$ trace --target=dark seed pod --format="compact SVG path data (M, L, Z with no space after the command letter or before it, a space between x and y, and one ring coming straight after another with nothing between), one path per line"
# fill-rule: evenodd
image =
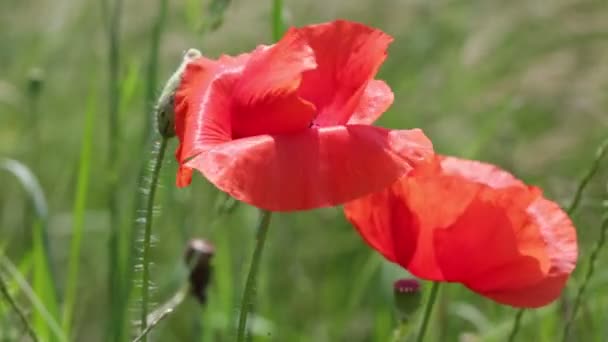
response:
M212 272L211 259L214 254L215 247L208 242L202 239L192 239L188 244L185 255L185 261L190 270L189 280L190 282L191 292L198 300L203 305L206 301L206 291L212 276Z

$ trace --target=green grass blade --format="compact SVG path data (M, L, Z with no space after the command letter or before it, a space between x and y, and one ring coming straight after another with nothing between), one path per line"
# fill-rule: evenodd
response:
M8 159L0 160L0 169L5 170L14 175L25 190L27 195L33 206L36 214L36 218L33 224L33 239L32 246L34 266L33 267L33 290L54 318L58 317L58 308L56 292L56 284L51 267L51 258L48 248L47 224L48 216L48 206L42 189L37 179L28 167L17 161ZM46 318L37 313L34 317L34 327L38 336L44 341L52 341Z
M85 123L80 154L78 170L78 175L73 213L73 224L69 258L68 273L65 287L62 320L62 326L66 336L71 337L72 320L75 302L77 296L82 236L83 232L84 221L92 157L92 150L94 134L94 121L96 114L96 100L94 96L90 94L87 109L85 115Z
M67 341L56 318L47 307L43 301L29 284L25 278L15 265L3 254L0 254L0 270L8 275L7 279L16 283L18 287L32 305L35 310L34 314L39 316L46 326L54 335L55 339L62 342ZM35 323L34 328L39 337L41 337L39 328ZM32 254L32 261L35 262L35 256ZM42 341L48 341L48 339L41 338Z
M34 342L38 342L39 339L30 324L24 311L10 293L8 287L8 285L4 278L0 272L0 292L11 307L16 313L28 334Z
M39 219L34 222L33 228L34 232L33 237L33 259L34 263L33 274L33 280L32 282L34 291L44 304L52 316L56 318L59 316L57 300L56 296L54 283L50 268L50 261L47 257L46 248L44 238L44 232L46 228L46 222ZM34 324L38 333L42 341L51 341L56 339L51 337L46 318L39 315L34 315Z

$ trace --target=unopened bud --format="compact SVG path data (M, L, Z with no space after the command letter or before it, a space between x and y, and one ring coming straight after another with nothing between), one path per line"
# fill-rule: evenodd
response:
M38 68L34 68L32 69L31 69L28 75L28 92L33 96L37 96L40 92L42 89L43 84L44 80L44 73L42 69Z
M202 239L192 239L188 244L185 255L185 261L190 270L189 281L190 282L191 292L198 300L203 305L206 301L206 291L212 276L211 258L213 257L215 249L210 243Z
M407 320L412 317L421 305L422 297L419 280L413 279L399 279L394 284L394 290L395 304L397 311L400 320Z
M189 49L184 56L182 62L174 74L168 80L165 85L157 103L156 108L157 129L162 136L166 138L170 138L175 136L174 119L174 99L175 93L181 81L184 70L189 63L195 59L202 56L201 51L194 49Z

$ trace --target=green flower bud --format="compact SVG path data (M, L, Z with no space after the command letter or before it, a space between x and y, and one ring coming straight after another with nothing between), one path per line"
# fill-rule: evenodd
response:
M202 56L201 51L194 49L189 49L184 56L182 62L174 74L169 79L166 83L156 105L156 109L157 129L162 136L166 138L170 138L175 136L174 121L174 99L175 93L181 81L184 70L189 63L195 59Z

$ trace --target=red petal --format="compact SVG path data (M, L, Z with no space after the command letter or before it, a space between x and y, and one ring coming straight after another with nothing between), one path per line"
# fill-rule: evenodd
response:
M483 184L495 188L502 188L510 186L520 186L525 187L525 184L506 171L505 171L494 165L480 162L479 161L462 159L455 157L443 156L441 158L441 166L445 174L453 175L457 175L475 183Z
M234 89L234 103L231 109L233 116L233 137L236 138L264 134L288 133L308 128L312 122L316 112L315 106L299 97L296 93L299 88L303 71L314 69L316 65L313 52L304 39L292 29L276 44L271 47L261 47L253 52L239 80Z
M392 187L370 195L361 200L356 200L349 202L344 205L345 216L356 228L367 243L390 261L404 265L409 263L415 252L420 227L412 213L401 198L397 183ZM394 227L400 229L390 229Z
M366 194L386 187L411 170L413 165L425 162L433 153L431 143L420 130L392 131L376 127L355 125L310 129L297 134L283 135L266 135L240 139L219 145L189 161L186 166L197 169L219 188L240 200L265 209L277 211L303 210L340 204Z
M394 99L394 95L389 86L383 81L375 80L371 80L367 85L364 92L354 113L350 118L348 122L350 124L371 124L377 120L391 105Z
M526 268L519 265L510 265L509 272L496 272L492 277L497 281L501 281L501 277L506 279L502 280L504 285L491 288L479 288L479 282L475 290L499 302L520 307L537 307L545 305L559 297L570 275L574 269L578 254L576 238L576 232L570 220L564 211L556 204L543 198L538 198L526 209L533 226L537 228L540 241L526 237L522 234L517 235L520 245L526 244L529 249L534 248L534 240L538 249L542 249L546 257L546 265L539 264L537 260L528 260L528 269L533 268L536 273L540 268L543 273L542 277L537 278L536 282L525 283L512 281L508 278L522 277L527 273ZM537 263L533 267L533 261Z
M307 39L308 43L314 51L317 64L316 69L305 72L299 93L304 98L314 103L319 112L315 121L319 126L341 125L347 123L349 119L358 108L362 96L365 92L368 83L375 75L386 57L386 51L393 38L381 31L358 23L339 20L329 23L308 26L295 30ZM378 102L390 102L387 98Z
M230 102L230 93L235 74L241 71L249 56L245 54L234 58L227 56L222 56L217 62L203 57L196 59L187 65L182 76L182 80L175 96L175 122L176 134L179 141L179 145L176 151L176 158L180 166L177 179L177 186L185 186L190 183L191 171L181 163L204 150L206 146L212 145L230 140L232 134L230 126L230 116L226 112Z
M285 133L308 128L314 118L315 110L314 106L296 95L304 71L315 67L313 51L299 35L292 32L287 34L281 41L272 47L260 46L251 54L246 54L235 57L223 56L217 61L201 58L190 63L185 69L180 86L175 96L176 130L180 143L176 153L179 164L215 145L240 137L261 134ZM181 165L178 174L177 186L184 186L190 183L191 171L187 166Z
M507 172L488 164L443 156L441 167L417 169L384 191L345 204L345 214L367 242L390 260L398 263L420 278L441 281L460 282L475 291L501 303L523 307L535 307L547 304L557 298L576 262L577 250L575 229L567 215L553 202L544 199L538 189L526 186Z

